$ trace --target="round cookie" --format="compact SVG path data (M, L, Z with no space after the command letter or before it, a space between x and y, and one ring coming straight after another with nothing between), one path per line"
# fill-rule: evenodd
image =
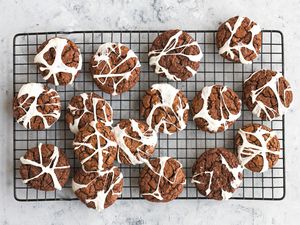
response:
M219 54L226 59L231 61L238 62L245 64L251 64L253 60L257 57L260 52L262 41L261 28L253 21L246 17L236 16L229 19L221 25L218 29L216 36L216 43L219 50Z
M149 57L149 64L155 69L155 73L174 81L183 81L195 75L200 64L200 61L203 56L200 47L196 41L187 33L183 31L179 30L169 30L159 35L153 42L148 55Z
M273 120L280 117L286 113L292 102L293 98L293 93L288 81L285 79L281 73L270 70L266 70L262 69L252 74L249 78L245 80L244 85L244 102L250 111L255 115L259 117L264 120Z
M55 146L51 144L44 144L40 143L37 147L32 148L27 151L25 155L20 158L21 163L20 170L20 174L22 179L24 183L33 188L45 191L61 190L67 181L69 176L70 170L70 165L66 156L62 150Z
M142 104L140 109L141 115L145 117L148 125L153 128L156 132L160 132L165 133L170 135L178 131L185 129L187 124L188 118L188 113L189 107L188 100L183 93L183 92L166 83L162 83L158 84L154 84L151 88L147 90L145 95L142 100Z
M135 53L130 49L126 46L120 43L105 43L100 46L95 55L91 58L90 65L90 69L94 80L99 88L103 91L110 94L114 95L118 95L131 89L137 82L139 78L140 69L141 65Z
M221 132L227 129L240 117L241 113L241 101L236 93L226 86L216 85L204 87L201 91L197 93L193 100L191 109L194 120L198 128L204 131L215 132Z
M118 162L130 165L134 165L141 164L148 160L154 152L156 146L158 141L157 134L154 130L150 129L148 125L144 122L131 119L126 120L121 120L113 129L118 147L117 158Z
M59 119L61 112L60 113L61 107L60 98L58 94L54 89L50 89L42 84L38 83L29 83L22 86L17 94L14 98L13 105L13 115L17 122L22 125L27 129L38 130L48 129Z
M257 124L248 124L241 129L240 128L236 137L236 141L235 141L238 153L238 157L241 165L254 172L258 172L262 173L273 167L277 162L279 158L280 152L280 143L274 131L268 127L263 125Z
M78 170L75 175L72 182L72 188L75 194L88 208L92 208L98 210L96 211L101 211L108 207L112 205L122 193L123 187L123 175L117 167L113 167L108 170L93 172L86 172L82 169Z
M80 50L76 44L68 39L56 37L46 41L38 48L38 52L34 59L34 63L37 63L39 71L43 77L43 79L50 83L57 85L62 85L73 84L74 80L79 75L79 71L82 67L82 58Z
M168 202L178 197L183 190L183 187L186 182L185 174L182 168L182 164L178 161L172 158L168 157L158 157L160 158L151 159L140 172L140 192L145 199L152 202Z
M117 145L114 135L109 127L105 126L100 122L92 121L84 127L80 129L78 133L77 133L73 142L75 156L79 159L81 164L84 171L102 171L108 169L112 167L116 157L117 149Z
M106 126L111 126L113 122L113 110L108 102L98 95L92 92L93 93L83 93L78 96L74 96L69 102L68 109L66 115L66 121L71 131L76 134L81 128L92 121L97 121L102 123Z
M197 159L192 168L193 177L192 178L192 183L195 183L196 187L200 193L210 199L221 200L226 200L231 198L235 190L241 185L242 181L243 173L243 169L239 163L237 157L230 151L224 148L214 148L206 151Z

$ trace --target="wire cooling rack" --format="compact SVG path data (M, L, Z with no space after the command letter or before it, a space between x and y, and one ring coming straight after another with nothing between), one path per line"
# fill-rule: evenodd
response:
M56 87L48 85L56 89L61 97L62 105L62 114L58 122L47 131L30 131L26 130L14 121L13 135L14 139L13 147L14 169L14 195L17 200L26 201L73 200L77 199L72 191L70 178L62 191L46 192L33 189L28 187L22 182L19 172L20 163L19 158L24 155L27 149L37 146L40 142L53 144L64 149L69 158L72 167L71 179L75 170L80 167L79 162L75 159L72 146L73 136L65 122L65 112L69 100L75 95L85 92L93 91L103 96L112 106L114 110L114 123L127 118L143 119L139 113L139 106L145 90L155 83L160 82L167 82L184 91L190 102L197 92L207 85L220 84L230 86L241 98L243 89L242 85L244 80L253 72L261 68L276 70L284 73L283 34L279 31L265 29L262 33L263 41L260 56L250 65L244 65L227 61L219 56L215 42L216 31L187 31L200 45L204 54L198 73L187 81L181 82L171 82L166 79L154 74L148 63L148 52L152 42L162 31L95 31L28 33L17 34L14 38L13 54L14 70L14 95L22 85L29 82L36 82L45 83L33 62L38 46L47 39L57 36L68 38L73 41L80 47L84 62L80 76L76 79L73 86L62 86ZM281 143L282 152L279 160L275 167L262 174L254 173L245 169L243 185L235 192L233 199L272 200L279 200L285 197L284 118L270 122L261 120L250 113L243 104L241 118L230 128L225 132L213 134L197 130L191 116L186 129L171 136L159 134L159 143L154 156L168 156L175 157L182 163L187 176L187 183L179 199L204 199L197 191L195 187L191 182L191 168L196 159L208 148L223 147L234 150L234 138L239 128L246 124L255 122L267 125L275 130ZM107 42L120 42L125 44L135 51L139 58L142 66L140 80L132 90L119 96L111 96L100 91L93 81L89 71L88 62L100 44ZM139 192L138 180L140 167L119 165L124 175L124 189L121 199L138 199L142 198Z

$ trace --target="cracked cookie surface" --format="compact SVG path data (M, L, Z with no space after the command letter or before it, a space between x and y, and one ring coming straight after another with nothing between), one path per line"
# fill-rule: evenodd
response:
M276 134L272 129L264 125L256 124L249 124L238 130L235 141L236 144L238 156L241 165L254 172L264 172L273 167L277 162L279 158L280 152L280 143Z
M243 170L241 166L238 161L237 157L230 151L224 148L217 148L213 149L210 149L206 151L197 159L192 168L193 178L192 176L192 181L200 193L210 199L221 200L226 200L232 197L235 190L241 185L242 181L243 173L242 175Z
M188 113L189 107L188 100L183 93L183 92L166 83L161 83L157 84L153 84L151 88L147 90L145 95L142 100L140 111L141 115L145 117L148 125L157 132L165 133L170 135L178 131L185 129L188 121Z
M227 129L240 117L241 113L241 101L236 93L228 87L219 85L205 86L201 91L197 93L192 102L191 111L195 122L198 128L204 131L215 132L221 132Z
M280 117L286 113L290 106L293 100L293 93L289 83L281 73L270 70L264 70L264 69L256 72L249 76L249 78L245 80L244 85L244 89L243 94L244 102L250 111L255 115L260 118L264 120L272 120Z
M237 16L229 19L221 25L218 29L216 36L216 43L219 50L219 54L226 59L232 61L236 62L240 62L244 64L251 64L254 59L259 55L262 42L261 28L253 21L246 17Z
M39 144L39 146L30 149L26 152L24 156L20 158L21 163L20 170L20 174L22 179L24 183L33 188L46 191L61 190L64 185L67 181L69 176L70 170L70 165L66 156L62 150L55 146L50 144Z
M97 51L90 61L90 68L92 76L97 86L103 91L110 94L114 95L118 95L129 90L135 86L139 79L140 69L141 65L136 55L133 51L123 44L119 43L107 43L100 45Z
M38 83L29 83L22 86L17 94L14 98L13 103L13 115L16 119L19 124L23 125L26 129L39 130L48 129L59 119L61 112L61 106L60 97L56 91L47 87L42 84Z
M34 62L37 63L39 71L43 77L43 79L50 83L57 85L62 85L73 84L74 80L78 76L82 66L82 58L80 50L76 44L68 39L56 37L46 41L38 47L37 54L34 59Z
M159 75L167 78L171 80L183 81L195 75L200 65L200 61L203 56L200 47L196 41L187 33L183 31L179 30L170 30L164 32L157 37L153 42L148 55L149 57L149 64L154 68L155 72Z
M168 157L158 157L160 158L151 159L140 172L140 191L142 195L146 200L154 202L167 202L172 200L178 197L183 190L184 185L186 181L184 172L182 166L180 162L172 158Z

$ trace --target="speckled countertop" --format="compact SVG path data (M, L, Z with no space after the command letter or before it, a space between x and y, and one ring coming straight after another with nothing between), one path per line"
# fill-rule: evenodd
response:
M225 1L209 0L166 0L162 1L156 0L147 1L135 0L72 0L58 1L50 0L44 1L0 0L1 16L0 23L1 75L0 89L1 117L0 141L1 145L0 170L0 225L57 224L120 224L124 225L159 224L233 224L241 225L248 224L299 224L300 214L300 168L299 161L300 157L298 135L300 135L300 121L298 117L300 112L298 91L295 94L294 106L286 118L286 156L287 193L285 199L281 201L229 201L221 202L202 200L180 200L165 204L152 204L145 201L119 201L112 207L101 213L86 209L79 201L68 202L24 203L15 201L13 197L12 144L12 122L10 109L12 96L12 39L14 34L21 32L69 30L134 29L168 29L176 27L184 29L216 29L218 23L234 15L246 15L259 22L263 28L272 29L279 29L285 34L285 73L294 89L298 90L300 81L299 75L300 67L300 43L299 39L300 35L299 23L300 19L300 0L267 1L263 0L248 1L230 0Z

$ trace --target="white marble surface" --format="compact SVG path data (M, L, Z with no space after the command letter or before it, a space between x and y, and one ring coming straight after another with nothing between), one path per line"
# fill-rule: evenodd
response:
M112 0L74 0L60 1L48 0L44 1L0 0L1 17L0 22L0 43L1 55L0 66L1 70L0 95L1 108L0 113L1 122L0 137L1 148L0 167L0 225L55 224L120 224L124 225L157 224L289 224L299 224L300 214L300 167L299 163L300 157L298 135L300 135L299 105L300 61L300 25L300 0L294 0L267 1L261 0L250 1L228 0L224 1L212 0L181 0L173 1L169 0L159 1L126 0L122 1ZM23 203L14 200L12 184L13 180L12 171L12 121L11 117L12 81L12 50L13 34L21 32L68 30L135 29L167 29L177 27L184 29L215 29L219 22L237 14L247 15L260 23L263 28L282 30L285 36L285 73L296 92L294 106L286 119L286 156L287 193L285 199L281 201L233 201L221 202L202 200L194 201L178 200L170 203L153 205L145 201L119 201L112 207L99 214L91 210L86 209L79 201L71 202Z

